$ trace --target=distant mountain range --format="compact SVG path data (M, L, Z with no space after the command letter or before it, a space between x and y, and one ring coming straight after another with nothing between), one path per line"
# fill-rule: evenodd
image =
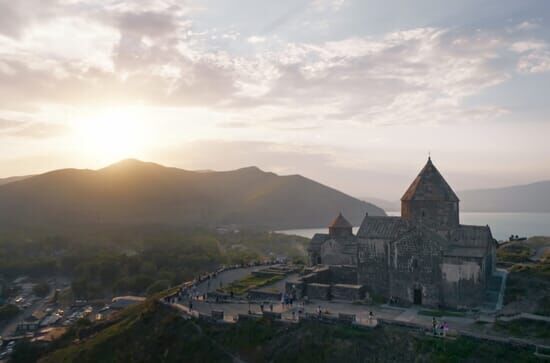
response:
M465 211L478 212L550 212L550 180L530 184L490 189L468 190L457 193L461 200L461 209Z
M358 225L367 211L370 215L385 215L384 211L374 205L359 200L299 175L281 176L252 167L224 172L203 171L197 172L168 167L136 160L126 160L99 170L63 169L0 184L0 227L23 227L27 226L55 228L69 226L107 224L159 224L179 226L215 226L231 224L279 229L317 227L327 225L340 211L353 223Z
M550 181L543 181L536 183L499 188L481 189L461 191L456 192L460 199L460 210L466 212L517 212L550 213ZM376 198L366 197L360 199L373 203L387 211L400 211L400 201L390 201Z

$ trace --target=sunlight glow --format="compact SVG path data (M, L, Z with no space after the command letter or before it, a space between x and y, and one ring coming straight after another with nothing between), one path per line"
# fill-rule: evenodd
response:
M104 164L118 161L122 159L138 157L142 154L147 145L147 131L143 120L141 120L139 110L132 108L117 108L115 109L109 109L82 119L75 122L75 140L78 144L78 147L86 157L91 158L98 163Z

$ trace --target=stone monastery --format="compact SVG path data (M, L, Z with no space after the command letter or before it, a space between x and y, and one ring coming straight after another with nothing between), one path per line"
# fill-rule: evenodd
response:
M401 200L401 217L390 217L366 216L357 233L353 233L352 225L340 214L329 227L328 234L315 234L308 249L311 272L286 288L295 294L315 298L354 300L363 298L367 295L402 304L414 304L438 307L469 308L482 305L492 300L490 293L490 285L500 285L500 277L495 273L496 243L488 226L473 226L459 224L459 199L429 158L427 163L405 193Z

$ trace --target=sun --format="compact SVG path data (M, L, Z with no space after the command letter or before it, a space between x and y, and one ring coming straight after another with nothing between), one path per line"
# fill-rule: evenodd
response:
M88 158L92 158L98 163L104 164L118 161L127 158L139 157L143 152L147 142L147 134L143 122L140 118L140 114L138 110L130 108L115 108L96 113L80 120L75 123L75 141L79 150Z

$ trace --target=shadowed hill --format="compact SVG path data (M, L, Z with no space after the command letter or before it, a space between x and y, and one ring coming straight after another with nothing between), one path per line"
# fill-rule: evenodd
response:
M550 181L544 181L525 185L512 186L503 188L472 190L462 191L458 193L461 200L461 209L465 211L478 212L550 212Z
M359 223L366 212L373 215L384 215L383 210L371 204L360 201L338 191L298 175L280 176L251 167L225 172L195 172L132 160L126 160L99 170L86 170L70 169L58 170L0 186L0 223L5 226L23 227L28 225L55 228L72 225L119 224L163 224L179 226L213 226L227 224L273 228L319 227L326 225L341 211L355 224Z
M5 178L0 179L0 186L3 185L18 181L26 179L32 177L32 175L28 176L17 176Z
M424 334L396 327L381 326L376 329L363 330L349 326L332 325L305 321L298 324L280 324L265 320L240 322L236 324L213 324L201 321L183 320L172 311L158 303L149 302L129 308L113 321L89 326L75 326L48 351L35 352L37 360L42 363L57 362L232 362L384 362L533 362L537 359L527 350L460 338L447 341L428 337ZM80 338L79 344L70 344L76 337Z

